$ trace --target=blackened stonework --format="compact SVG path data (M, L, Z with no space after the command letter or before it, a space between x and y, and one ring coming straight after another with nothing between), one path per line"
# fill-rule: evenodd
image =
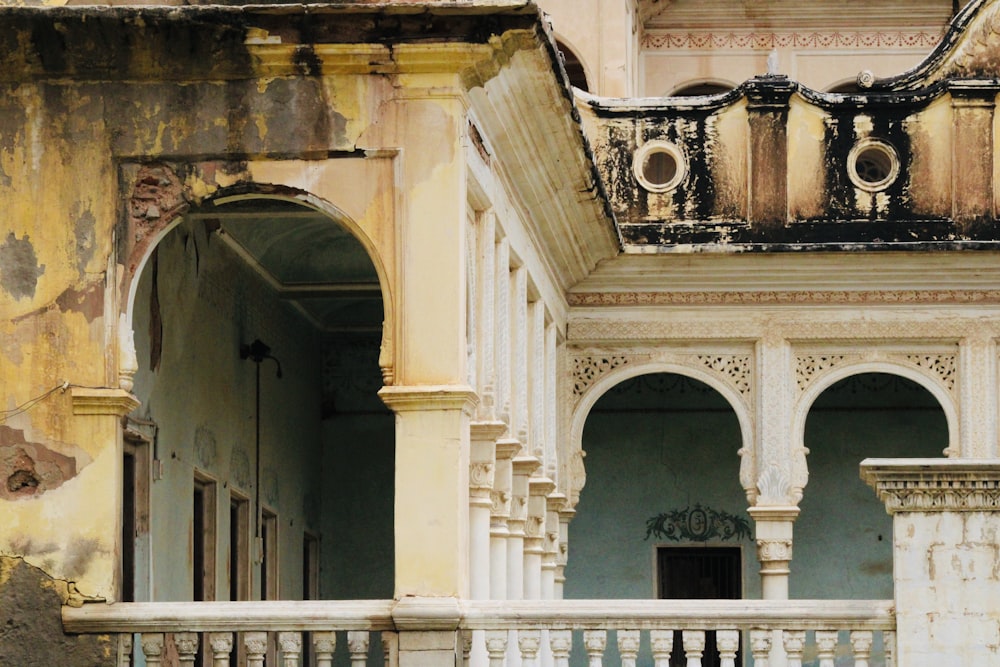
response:
M108 635L68 635L63 632L60 609L70 596L71 584L51 578L42 571L19 558L0 557L0 665L14 667L39 667L51 665L66 667L112 667L115 663L116 647Z

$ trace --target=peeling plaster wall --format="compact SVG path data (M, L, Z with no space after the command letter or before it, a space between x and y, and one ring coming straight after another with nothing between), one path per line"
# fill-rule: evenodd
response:
M320 355L319 336L255 274L247 268L219 238L206 233L204 224L185 221L158 245L155 269L148 265L140 281L134 320L139 366L134 393L144 402L138 414L158 424L157 446L164 476L152 484L152 596L154 600L191 600L192 582L191 565L192 499L195 470L217 481L217 598L228 599L229 489L255 499L255 363L239 357L240 345L260 337L281 361L284 377L277 379L275 363L266 359L261 366L261 466L260 495L263 505L277 514L279 542L279 597L292 600L302 596L302 532L308 528L318 533L318 498L321 490ZM162 335L162 352L157 360L151 340ZM154 270L158 289L156 303L151 299Z

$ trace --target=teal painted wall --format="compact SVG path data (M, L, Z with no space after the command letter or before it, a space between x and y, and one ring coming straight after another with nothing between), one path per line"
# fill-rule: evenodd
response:
M660 512L700 505L746 517L747 501L738 481L740 437L737 419L722 396L702 383L675 375L662 374L639 377L620 384L598 400L586 421L583 437L587 482L570 529L569 561L566 570L566 598L651 598L656 596L655 545L685 544L645 538L645 521ZM891 519L873 493L859 478L858 465L865 457L939 457L947 444L947 422L934 397L918 385L903 378L878 373L851 377L830 387L815 401L807 420L805 437L810 475L796 524L790 595L797 598L892 598ZM736 542L712 541L708 544L742 546L744 598L760 598L760 584L754 542L746 539Z

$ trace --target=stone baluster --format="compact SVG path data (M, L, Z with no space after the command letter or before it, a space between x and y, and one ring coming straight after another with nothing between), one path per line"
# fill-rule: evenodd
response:
M769 660L772 644L772 634L770 630L751 630L750 635L750 645L755 667L769 667Z
M163 655L164 637L163 633L150 633L141 635L141 644L147 667L156 667L162 664Z
M652 653L654 660L654 667L669 667L670 659L673 648L674 630L650 630L650 640Z
M637 630L619 630L617 633L617 642L621 663L621 667L635 667L640 643L640 632Z
M182 632L173 634L174 643L178 652L179 661L182 666L187 665L193 665L199 648L199 637L197 633L189 632Z
M817 655L819 662L819 667L835 667L834 659L836 647L838 640L838 631L816 631L815 635L815 639L817 646Z
M896 633L893 631L885 631L883 634L883 640L885 659L885 667L894 667L895 663L896 645Z
M508 636L508 631L504 630L499 630L495 631L486 631L486 645L490 667L503 667L505 657L507 652Z
M603 661L603 657L607 641L607 632L603 630L589 630L584 632L584 645L589 657L588 663L589 667L602 667Z
M701 630L684 630L682 633L682 643L685 654L687 667L701 667L702 663L702 659L705 647L705 632Z
M117 663L118 667L131 667L133 644L133 637L131 633L125 633L118 635L119 640L118 645L118 659Z
M519 630L517 639L523 667L537 667L538 661L538 655L541 644L541 635L540 630Z
M399 633L382 630L382 667L399 667Z
M347 635L348 648L352 667L366 667L369 644L369 631L350 631Z
M208 642L211 648L213 657L213 667L230 667L230 656L232 652L234 644L233 632L215 632L208 635Z
M787 667L801 667L803 655L805 647L806 635L805 631L796 631L784 630L782 637L783 645L787 658Z
M719 653L721 667L735 667L735 660L740 644L740 635L738 630L719 630L716 634L716 642Z
M462 663L463 667L470 667L470 659L473 648L473 631L469 630L463 630L461 633L462 657Z
M133 651L133 635L130 633L124 633L119 636L119 667L130 667L132 663Z
M331 667L336 646L336 632L312 632L312 638L316 663L316 667Z
M549 643L553 661L554 667L568 667L570 653L572 645L572 632L569 630L549 630Z
M302 632L280 632L277 639L282 655L284 667L299 667L302 650Z
M850 639L853 649L855 663L855 667L868 667L873 641L873 631L852 631L850 634Z
M268 639L267 632L254 631L244 633L243 637L247 658L247 667L264 667L265 655L267 651Z

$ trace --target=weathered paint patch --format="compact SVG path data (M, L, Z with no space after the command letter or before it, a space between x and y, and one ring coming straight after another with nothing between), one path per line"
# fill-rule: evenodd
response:
M23 431L0 424L0 498L10 500L33 497L60 486L67 480L75 476L77 471L75 459L53 451L41 444L27 441Z
M115 664L115 649L111 637L104 635L68 635L63 632L60 610L63 604L80 605L79 597L72 582L57 580L19 558L0 557L0 665L61 665L67 667L110 667Z
M104 305L104 294L103 285L99 283L91 283L90 285L80 289L67 289L57 297L56 303L62 312L80 312L90 323L102 316Z
M38 279L45 272L45 265L38 265L38 259L34 248L28 236L18 239L13 232L9 232L7 237L0 246L0 286L12 296L17 299L34 297Z
M87 265L93 257L96 246L96 221L92 212L88 209L81 212L76 218L74 224L75 249L77 260L77 266L81 279L85 274Z

